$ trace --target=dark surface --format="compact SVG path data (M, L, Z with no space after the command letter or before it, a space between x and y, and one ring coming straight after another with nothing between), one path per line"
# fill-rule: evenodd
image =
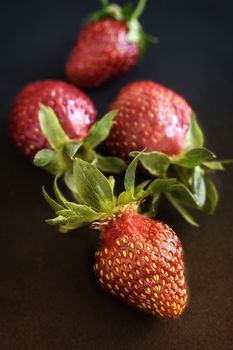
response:
M233 254L232 209L233 204L232 169L215 176L220 195L220 204L214 217L199 215L200 229L193 228L184 222L169 208L164 207L160 215L178 232L184 247L190 293L190 304L181 318L176 321L164 321L155 319L131 309L107 295L97 286L92 274L91 263L98 237L96 232L85 230L67 236L59 235L56 230L44 224L43 219L50 216L51 212L41 198L41 185L51 186L50 176L35 168L17 154L8 139L6 131L7 117L13 97L23 85L29 81L49 78L64 79L63 68L65 59L83 17L98 5L97 1L66 1L44 0L38 1L1 1L0 12L0 118L1 191L0 276L0 350L95 350L125 349L129 350L174 349L233 349L233 281L232 276ZM147 31L160 37L162 43L150 49L143 63L127 75L98 90L89 92L101 114L124 83L139 79L152 79L173 88L184 96L198 113L200 122L206 132L207 144L221 157L232 158L233 104L233 65L232 32L233 4L230 0L216 1L212 0L178 1L150 0L143 21Z

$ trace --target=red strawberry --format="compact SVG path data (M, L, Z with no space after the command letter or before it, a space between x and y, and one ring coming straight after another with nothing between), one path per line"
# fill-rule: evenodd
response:
M153 39L144 33L137 19L143 10L146 0L140 0L137 8L133 11L126 11L115 5L107 5L108 1L103 1L103 8L91 17L91 21L86 24L78 35L73 48L68 58L66 65L66 73L69 80L73 83L81 87L96 87L113 78L129 70L136 64L140 53L144 48L146 43Z
M109 222L106 227L103 226L99 247L95 255L95 260L94 269L98 279L105 290L125 301L145 311L164 318L168 317L173 318L180 316L186 304L187 296L187 292L184 277L183 253L181 244L174 231L164 224L144 217L129 209Z
M85 87L96 87L108 80L131 69L136 64L139 53L139 49L136 43L127 43L127 27L126 23L112 19L102 19L102 20L91 22L84 27L78 36L66 64L66 73L69 80L78 86Z
M19 150L24 155L32 159L39 150L50 147L41 131L38 118L39 104L41 103L52 108L55 112L66 134L72 139L78 140L84 137L95 120L97 113L93 104L89 98L85 94L75 87L64 82L49 80L30 83L23 88L18 95L15 100L10 113L9 126L11 137Z
M179 154L183 150L185 143L185 139L189 126L192 113L192 109L183 98L173 91L163 86L150 81L140 81L125 85L109 108L118 110L118 114L115 119L115 123L112 128L111 132L107 141L107 145L113 154L117 154L126 158L130 152L136 150L140 151L145 148L147 152L154 151L159 151L171 156Z
M124 181L126 189L116 198L113 191L114 181L112 177L108 179L97 169L92 165L80 159L75 159L73 170L74 181L80 203L68 202L59 192L56 180L54 186L56 190L57 203L44 191L44 197L56 213L57 217L47 221L50 225L60 225L60 229L64 232L92 223L92 227L100 230L100 240L98 249L95 256L94 269L97 277L104 289L126 302L146 312L165 318L176 318L181 314L186 304L187 293L184 275L183 253L181 243L173 230L164 224L137 214L137 209L141 200L163 191L170 191L172 185L176 185L176 181L169 179L156 179L146 188L148 181L135 188L135 171L140 155L131 162L126 172Z
M205 173L207 169L216 170L223 169L224 165L232 162L211 161L216 157L213 153L204 147L204 137L191 108L184 98L173 91L159 84L149 81L141 81L127 84L119 93L108 110L119 110L106 143L113 154L126 159L130 156L134 156L143 151L140 157L141 169L145 173L160 178L177 178L180 183L172 193L165 193L166 198L182 216L186 221L193 225L198 226L187 209L191 208L208 213L213 213L217 205L218 199L217 191L214 184ZM152 217L157 210L158 196L155 196L151 203L150 210Z

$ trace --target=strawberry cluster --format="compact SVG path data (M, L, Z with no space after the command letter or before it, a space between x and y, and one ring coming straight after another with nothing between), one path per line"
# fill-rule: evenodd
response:
M171 89L150 81L139 81L124 86L111 104L106 115L96 122L97 111L89 97L75 86L61 81L48 80L29 84L20 91L13 104L9 119L9 129L12 140L23 155L33 160L34 165L51 173L54 177L54 199L43 189L43 196L55 213L55 217L46 221L51 225L57 225L62 233L87 225L100 232L100 238L94 261L94 270L98 280L104 289L125 302L145 312L164 318L178 318L186 306L188 296L184 269L182 245L174 231L166 224L155 220L161 195L167 199L188 223L199 226L189 212L189 208L212 214L217 206L218 196L215 186L208 174L216 170L223 170L225 165L232 164L231 160L217 161L214 154L204 147L204 137L193 110L186 100ZM96 87L132 68L148 43L156 40L145 34L138 20L146 4L146 0L140 0L135 9L128 5L121 7L109 4L107 0L102 0L101 10L93 14L77 36L76 41L66 63L66 71L69 81L82 88ZM116 195L114 174L124 172L124 190ZM68 188L69 198L64 197L57 183L60 178ZM97 148L103 141L112 155L102 155ZM139 172L146 178L144 182L139 182L137 176Z

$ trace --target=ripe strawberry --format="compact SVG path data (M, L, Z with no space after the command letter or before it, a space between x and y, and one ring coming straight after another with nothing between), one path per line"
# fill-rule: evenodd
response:
M212 214L217 206L218 196L214 183L205 175L206 171L223 169L223 164L229 164L229 161L211 161L215 156L212 152L203 147L204 141L203 134L189 105L183 98L173 91L163 86L150 81L140 81L125 85L109 108L119 110L106 143L112 153L126 159L130 156L134 156L143 150L140 160L142 170L147 174L161 178L177 178L180 182L173 194L165 193L166 198L182 216L188 222L193 225L198 226L186 208L191 208ZM158 200L158 195L152 201L150 211L153 217L156 211Z
M187 296L187 292L184 277L183 253L181 244L175 232L166 225L159 222L144 217L136 213L135 210L129 209L109 222L106 227L104 225L101 233L101 237L98 249L95 255L94 271L103 288L124 301L133 305L146 312L165 318L169 317L174 318L180 316L186 304Z
M177 155L183 150L185 143L185 139L189 126L192 113L192 109L184 99L176 93L169 89L163 86L150 81L140 81L125 85L109 108L118 110L118 114L115 119L115 123L107 140L107 144L112 153L120 156L126 158L131 151L140 151L146 148L146 152L155 151L159 151L171 156Z
M174 318L180 316L186 304L187 293L184 275L183 253L181 244L174 231L164 224L137 214L137 210L141 200L156 193L165 192L171 190L172 185L177 186L175 179L156 179L148 185L148 181L135 188L135 171L140 156L136 156L127 169L125 176L125 190L116 198L113 193L114 189L114 180L111 176L108 180L97 168L81 159L74 160L73 174L79 203L69 202L61 195L55 179L54 187L57 203L44 191L44 197L56 213L57 217L46 221L52 225L59 225L61 231L65 232L92 223L93 228L100 230L100 240L98 249L95 255L94 269L98 279L105 290L116 296L125 302L133 305L143 311L165 318L169 317Z
M12 109L10 113L9 126L10 135L13 141L21 153L27 157L32 158L39 151L44 148L49 148L50 146L41 131L40 125L38 120L39 104L43 104L52 108L55 112L64 130L71 139L78 140L84 137L87 133L90 127L95 120L97 112L92 102L85 94L75 87L64 82L58 81L48 80L30 83L23 88L15 99Z
M66 65L66 73L69 80L78 86L86 88L94 87L98 86L115 77L130 70L137 62L139 55L144 49L147 42L153 41L153 39L144 33L140 24L137 19L141 14L144 8L146 1L140 0L137 7L134 11L128 7L121 8L116 5L109 5L107 1L102 1L103 5L102 9L91 17L91 19L81 30L77 37L73 48L68 58Z

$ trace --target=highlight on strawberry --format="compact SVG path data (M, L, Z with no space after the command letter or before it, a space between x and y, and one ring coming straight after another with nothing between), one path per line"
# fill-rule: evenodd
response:
M92 125L87 134L82 139L77 141L70 139L63 129L56 115L52 109L43 105L40 105L39 115L40 127L45 138L50 146L50 148L46 148L39 151L35 156L33 161L34 165L44 169L45 170L56 176L64 175L64 180L68 188L73 192L73 163L76 158L80 158L89 162L102 171L108 173L120 173L126 169L126 164L122 159L111 156L102 156L94 149L107 138L111 129L116 111L112 111L108 113L103 117Z
M19 93L14 100L9 117L9 132L12 140L21 154L31 159L40 150L50 146L41 131L38 117L39 105L42 104L52 108L56 114L65 132L70 139L79 140L85 136L96 118L97 112L92 102L87 95L77 88L71 85L61 81L49 80L38 81L27 84Z
M109 108L118 110L114 125L106 142L108 147L112 153L127 160L129 155L134 156L144 150L140 157L140 162L146 173L159 178L177 178L180 183L180 188L173 192L163 194L166 198L182 216L186 220L191 224L198 225L186 208L191 208L211 214L215 211L218 201L218 195L215 185L207 174L219 170L223 170L226 165L232 164L232 160L216 161L214 153L204 147L204 137L201 129L198 124L195 114L185 99L173 91L159 84L149 81L138 81L127 85L123 87ZM154 217L160 197L156 196L152 199L149 211Z
M78 34L76 40L67 60L65 68L68 79L76 85L85 88L90 88L99 86L111 79L126 72L135 66L140 56L142 56L148 44L156 42L157 39L146 34L138 20L144 9L146 4L146 0L139 0L135 10L129 3L121 7L115 4L109 4L109 0L101 0L102 8L97 12L91 15L89 21L86 23Z
M73 176L77 202L70 201L65 198L58 187L57 179L54 180L54 192L56 199L52 199L43 188L43 196L56 214L55 218L46 221L51 225L58 225L61 232L67 232L86 225L91 225L91 227L100 231L99 245L95 255L94 270L98 280L104 289L125 302L145 312L164 318L176 318L180 316L186 305L187 299L187 291L184 273L183 250L180 242L176 234L168 225L140 215L140 205L146 197L154 196L166 191L173 191L179 185L175 179L156 179L152 181L147 181L135 186L135 172L140 155L137 155L127 168L124 180L125 189L118 197L114 193L114 186L115 182L113 177L106 178L95 166L80 159L75 159L73 166Z

